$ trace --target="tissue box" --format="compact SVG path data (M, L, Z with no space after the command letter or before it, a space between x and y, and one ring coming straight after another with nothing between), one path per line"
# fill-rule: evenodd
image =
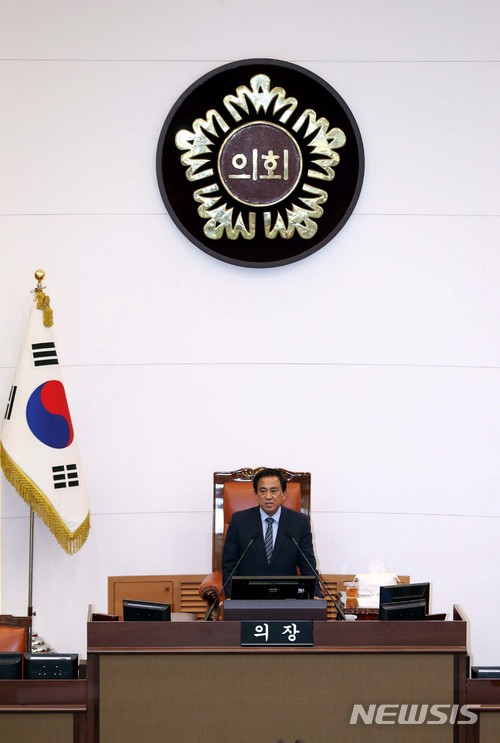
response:
M378 595L379 593L380 586L390 585L394 585L398 583L398 578L396 573L377 573L357 574L355 578L359 583L359 596Z

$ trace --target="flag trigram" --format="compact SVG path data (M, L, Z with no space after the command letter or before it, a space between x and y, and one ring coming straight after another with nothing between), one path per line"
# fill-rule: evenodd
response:
M10 420L15 399L16 395L17 387L16 385L12 385L10 391L6 409L4 418L6 420Z
M54 342L46 342L44 343L36 343L32 344L33 357L34 365L35 367L51 365L58 365L57 353Z
M77 468L77 464L70 464L66 465L60 465L52 467L54 486L57 489L69 487L75 487L79 485Z

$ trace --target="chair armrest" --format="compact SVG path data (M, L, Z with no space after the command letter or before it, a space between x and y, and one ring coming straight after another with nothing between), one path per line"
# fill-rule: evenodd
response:
M200 586L199 591L200 597L210 606L216 598L218 593L222 587L222 575L220 571L215 571L205 577Z

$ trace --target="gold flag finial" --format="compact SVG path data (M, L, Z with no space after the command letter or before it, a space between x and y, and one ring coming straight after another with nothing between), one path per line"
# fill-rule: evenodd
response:
M41 289L41 283L45 277L45 273L43 269L37 269L35 272L34 276L38 283L38 287L37 288Z

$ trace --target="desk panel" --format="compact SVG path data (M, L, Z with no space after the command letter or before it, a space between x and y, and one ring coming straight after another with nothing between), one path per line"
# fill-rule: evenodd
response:
M499 743L500 739L500 715L492 711L482 711L480 714L480 735L479 739L480 743Z
M11 712L0 714L0 741L7 743L53 743L73 743L74 739L73 730L73 715L69 713L30 712L30 713Z
M100 658L100 740L109 743L154 743L198 741L225 743L271 743L278 740L329 743L335 740L363 743L401 743L401 727L397 725L367 725L359 719L355 725L349 725L354 704L426 704L431 700L453 705L453 655L357 654L247 653L213 654L204 652L193 654L157 654L107 655ZM453 743L453 729L449 724L425 726L425 743ZM421 725L404 728L404 743L421 743L423 732Z

